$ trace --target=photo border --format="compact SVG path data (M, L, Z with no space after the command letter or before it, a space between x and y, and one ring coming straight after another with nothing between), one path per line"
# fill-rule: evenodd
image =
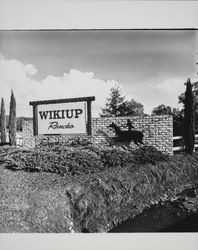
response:
M30 0L0 0L0 30L25 30L68 29L76 30L95 29L189 29L198 29L198 1L75 1L53 0L44 0L40 1ZM115 250L122 249L126 250L137 249L156 250L154 249L194 250L198 244L198 233L130 233L118 234L114 234L0 234L0 246L1 250L35 250L60 250L64 249L75 250L102 250Z

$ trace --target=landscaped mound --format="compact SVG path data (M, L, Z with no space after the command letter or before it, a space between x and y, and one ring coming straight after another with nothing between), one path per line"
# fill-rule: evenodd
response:
M136 150L119 148L100 148L89 145L80 147L58 146L39 148L32 150L23 150L5 147L0 150L0 223L0 232L9 232L80 232L86 229L90 232L106 232L117 224L130 217L134 217L147 207L162 200L167 200L175 197L177 193L188 187L192 187L198 185L198 154L196 153L192 156L181 155L169 156L164 155L153 148L144 146Z

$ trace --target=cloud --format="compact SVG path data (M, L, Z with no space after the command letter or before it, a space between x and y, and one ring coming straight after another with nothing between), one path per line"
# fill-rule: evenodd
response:
M101 108L105 105L106 98L109 94L111 88L118 84L115 80L103 80L96 77L93 72L85 72L75 69L71 69L61 75L55 76L51 74L40 80L36 80L36 75L38 70L34 64L25 64L18 60L14 59L7 59L0 55L0 90L1 88L0 97L4 98L6 106L6 112L9 112L10 93L12 88L15 94L17 103L17 116L32 116L32 107L28 104L31 101L67 98L86 96L95 96L96 100L92 104L92 114L94 118L101 112ZM149 83L149 79L145 82L144 89L138 87L138 84L123 88L119 83L120 88L121 87L123 95L129 100L133 99L144 104L145 113L150 113L152 108L162 103L169 106L177 107L178 99L178 95L185 91L184 79L174 78L170 78L166 79L162 79L160 83L158 78L154 83Z
M34 65L30 64L26 64L24 67L25 71L27 74L27 75L32 76L36 74L37 72L37 70Z
M76 69L72 69L68 72L66 72L61 76L56 76L50 75L39 81L34 79L37 72L37 70L35 66L31 64L24 64L19 61L14 59L8 60L1 56L0 59L0 83L1 95L4 99L6 104L6 108L7 114L9 107L10 92L12 88L16 96L17 106L17 116L32 116L32 109L29 105L29 101L41 100L54 99L87 96L95 96L97 101L93 102L92 109L93 116L97 116L103 106L104 106L106 98L109 94L111 88L117 84L117 82L112 80L110 81L106 81L96 78L93 72L82 72Z
M164 82L156 84L156 88L157 88L162 91L166 92L179 93L179 94L185 91L184 82L182 79L175 78L173 79L166 79L162 81Z
M168 106L180 108L182 107L182 105L178 103L178 97L181 93L185 92L185 88L186 88L184 84L185 80L184 79L176 78L167 78L169 79L165 79L160 83L156 83L154 87L155 90L154 91L156 95L154 99L155 101L155 106L153 102L153 107L155 107L161 104L170 105Z

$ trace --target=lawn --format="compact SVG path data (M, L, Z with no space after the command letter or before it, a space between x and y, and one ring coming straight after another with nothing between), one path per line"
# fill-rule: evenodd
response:
M198 187L198 152L192 156L182 155L169 156L165 155L151 147L144 146L138 149L121 148L99 147L88 145L79 146L75 145L59 145L57 146L41 147L30 150L17 149L12 147L1 147L0 152L0 232L80 232L86 231L93 232L107 232L118 224L127 219L132 218L140 214L146 208L158 203L176 199L178 194L187 188ZM188 208L189 211L197 209L193 206Z

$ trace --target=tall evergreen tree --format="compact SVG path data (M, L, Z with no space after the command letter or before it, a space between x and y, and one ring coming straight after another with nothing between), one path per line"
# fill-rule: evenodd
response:
M194 118L195 117L194 104L194 99L193 95L192 86L190 79L188 79L186 83L185 99L184 102L184 137L185 149L186 153L191 155L193 153L195 140Z
M100 114L102 118L103 117L119 116L123 115L121 114L122 106L123 106L125 97L122 94L122 92L119 86L118 86L111 88L110 96L106 99L105 109L104 107L102 110L102 114Z
M4 143L6 143L6 116L5 109L4 100L2 97L1 102L1 106L0 121L0 129L1 137L1 141L2 145Z
M194 99L192 100L194 100L194 104L195 120L195 130L197 134L198 130L198 80L197 82L193 82L193 84L191 81L193 95ZM179 103L183 104L184 107L185 103L185 93L181 93L178 97L179 101ZM184 113L184 109L182 109L182 113Z
M117 86L110 89L110 95L106 100L105 108L102 109L102 113L99 115L102 117L109 117L128 116L134 116L143 115L144 113L144 106L140 103L139 103L132 99L131 101L125 101L125 97L123 95L121 90L119 86Z
M9 120L9 141L11 146L14 145L16 145L16 102L15 97L13 91L11 91L10 105Z

